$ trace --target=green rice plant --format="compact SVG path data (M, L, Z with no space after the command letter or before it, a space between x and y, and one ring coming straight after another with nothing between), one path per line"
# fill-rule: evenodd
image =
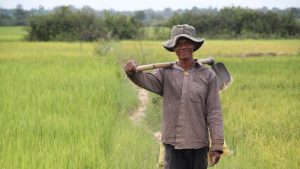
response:
M0 27L0 41L19 41L24 39L26 34L26 27L18 26L5 26Z
M234 78L234 83L228 89L221 94L222 98L224 114L226 141L235 153L233 156L224 158L220 163L217 168L284 168L298 168L299 164L299 158L297 155L300 149L300 144L295 140L299 140L300 134L298 129L300 126L298 122L300 118L298 111L300 107L299 101L300 92L299 87L300 81L296 74L300 73L298 68L299 56L285 56L287 57L261 58L252 58L240 59L236 58L224 59L228 66Z
M1 168L108 168L149 168L154 168L157 155L156 146L151 133L145 132L143 128L135 128L128 119L128 112L132 111L137 105L136 93L124 75L114 57L98 58L93 53L94 44L62 43L38 43L14 42L12 43L3 43L2 49L8 50L7 55L3 52L0 59L0 154L0 162Z

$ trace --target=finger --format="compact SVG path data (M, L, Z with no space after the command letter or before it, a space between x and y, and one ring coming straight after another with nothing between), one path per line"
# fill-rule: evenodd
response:
M215 157L214 165L217 164L220 158L221 157Z
M212 165L213 166L218 163L218 162L220 158L220 154L218 153L211 153L213 154L213 158Z
M136 64L134 60L130 60L128 63L130 63L132 65Z
M215 156L211 156L211 166L214 166L216 164L216 160Z
M213 152L209 152L208 154L209 156L209 166L212 167L213 166L215 162L214 161L214 157Z
M136 71L136 64L133 60L129 60L131 61L128 61L124 68L125 72L128 73L132 73Z
M125 72L129 72L130 71L130 67L129 63L127 63L124 68L125 70Z
M127 62L124 67L124 69L126 72L129 68L129 64L131 63Z
M132 65L133 61L131 60L127 62L125 66L126 67L128 68Z
M136 71L137 63L136 65L135 61L132 60L130 63L130 68L132 71Z
M132 69L135 73L136 71L137 64L134 64L132 68Z

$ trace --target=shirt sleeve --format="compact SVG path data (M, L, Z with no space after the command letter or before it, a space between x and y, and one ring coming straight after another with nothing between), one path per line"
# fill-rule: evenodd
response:
M137 85L149 91L153 92L157 94L162 95L163 76L163 69L158 69L151 73L137 72L130 75L128 73L127 75L130 80Z
M223 119L222 115L220 98L218 89L217 84L217 77L215 73L211 70L210 71L209 84L208 91L206 107L207 115L207 120L209 132L210 133L211 145L210 151L218 151L223 152L224 136Z

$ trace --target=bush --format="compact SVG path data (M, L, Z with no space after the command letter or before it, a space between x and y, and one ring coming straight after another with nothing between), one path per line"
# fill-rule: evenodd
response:
M48 41L52 40L59 41L94 41L98 39L108 39L112 38L119 39L132 39L137 37L141 25L139 21L132 17L121 15L111 15L107 12L103 17L97 16L95 12L90 8L84 8L81 10L76 10L67 5L62 7L56 8L53 12L47 15L35 16L31 17L29 22L29 26L27 40Z

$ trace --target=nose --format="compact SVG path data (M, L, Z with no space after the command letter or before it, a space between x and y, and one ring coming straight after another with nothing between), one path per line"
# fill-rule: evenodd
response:
M180 43L177 45L178 49L183 49L188 47L188 44L186 43Z
M180 43L178 47L180 48L184 48L187 47L187 44L183 43L181 45Z

